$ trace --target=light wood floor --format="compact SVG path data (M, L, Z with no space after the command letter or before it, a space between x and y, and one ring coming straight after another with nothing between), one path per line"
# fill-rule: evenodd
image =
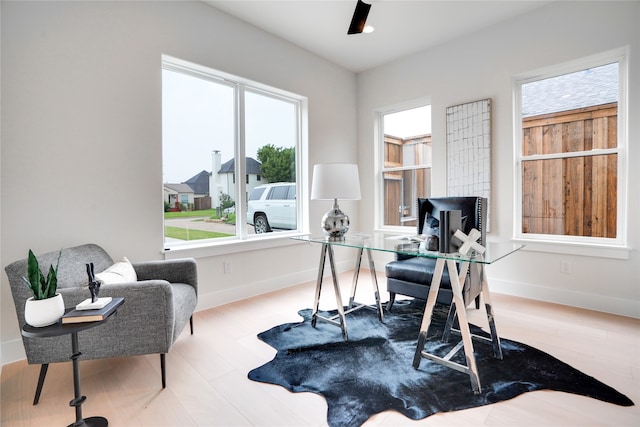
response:
M273 349L256 338L256 334L277 324L301 320L297 313L299 309L312 307L314 284L310 282L284 290L199 312L194 317L195 335L191 336L186 329L167 356L168 387L161 389L158 355L86 361L80 363L82 393L88 397L82 409L84 417L105 416L113 426L326 426L326 404L322 397L308 393L292 394L280 387L247 380L248 371L269 361L276 354ZM506 402L452 413L437 414L420 421L412 421L395 412L381 413L370 419L365 426L449 426L640 426L640 320L501 295L493 294L497 328L501 336L530 344L555 356L617 389L631 398L637 406L620 407L593 399L558 392L542 391L528 393ZM1 425L5 427L19 426L68 425L75 421L74 409L68 406L73 394L71 363L51 364L39 405L31 406L39 369L23 361L3 366L1 380ZM362 302L371 302L369 274L361 274L358 295ZM320 308L332 309L333 296L327 281ZM469 314L474 323L485 326L484 312L470 309ZM345 298L351 282L350 272L340 276ZM384 278L379 275L380 286L384 289Z

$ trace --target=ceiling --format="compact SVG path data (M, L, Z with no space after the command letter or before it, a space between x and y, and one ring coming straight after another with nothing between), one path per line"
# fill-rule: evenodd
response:
M551 1L534 1L516 0L512 1L456 0L443 1L427 0L364 0L372 5L367 21L368 25L374 26L375 32L368 34L346 35L357 0L299 0L277 1L264 0L246 1L202 0L207 3L239 19L277 36L355 72L360 72L384 64L425 49L469 34L545 5Z

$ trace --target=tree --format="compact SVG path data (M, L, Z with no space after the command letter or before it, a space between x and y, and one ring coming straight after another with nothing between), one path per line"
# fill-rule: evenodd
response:
M267 182L296 182L295 157L295 151L293 147L288 148L282 147L275 147L271 143L260 148L257 153L257 157L261 164L262 175Z
M233 201L230 195L226 193L220 192L220 206L222 210L223 211L234 206L235 206L235 201Z

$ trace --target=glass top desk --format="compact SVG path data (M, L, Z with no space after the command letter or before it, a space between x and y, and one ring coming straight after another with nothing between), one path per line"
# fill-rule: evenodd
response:
M315 326L318 319L341 327L343 338L348 341L346 314L362 308L371 308L378 311L380 321L384 319L375 269L371 251L377 251L435 259L436 265L426 304L413 363L414 368L418 368L423 357L469 375L473 391L480 394L481 389L473 349L472 339L491 342L496 358L502 359L502 352L498 335L495 327L494 316L486 275L484 269L485 265L495 263L523 247L519 244L490 242L486 245L485 252L481 254L473 250L464 255L457 253L443 253L432 251L421 250L419 241L415 240L414 236L380 232L350 233L340 240L332 240L325 236L295 236L295 240L322 245L312 316L312 326ZM446 356L441 357L425 352L424 347L445 265L448 270L450 278L458 278L451 281L453 300L445 328L443 339L447 340L451 331L460 333L462 339ZM491 339L471 334L467 319L462 289L469 268L477 268L482 282L481 292L491 333ZM334 261L333 246L354 248L358 251L348 307L344 309ZM327 254L328 253L338 314L330 318L319 316L318 310ZM363 252L367 253L376 303L374 307L354 302ZM450 360L463 347L468 365L463 365ZM457 314L460 329L455 331L452 327ZM459 311L455 307L463 307Z

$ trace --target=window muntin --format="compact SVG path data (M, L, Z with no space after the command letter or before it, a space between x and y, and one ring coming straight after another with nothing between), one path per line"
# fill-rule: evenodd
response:
M516 237L526 240L620 245L624 243L624 211L620 198L624 191L624 153L625 139L620 131L620 124L626 110L622 88L627 87L624 78L624 57L603 58L564 68L561 73L541 73L533 77L516 80L517 105L520 110L516 115L517 157L517 197Z
M198 245L219 243L225 241L264 238L272 234L256 236L253 227L245 222L248 196L256 186L270 182L262 172L258 156L261 146L272 145L289 150L295 154L279 161L287 171L287 181L297 186L301 175L297 154L303 151L301 128L304 98L237 77L171 58L165 57L163 63L163 178L166 193L167 183L175 182L192 184L189 171L208 173L208 192L195 189L191 197L197 199L211 198L211 209L195 212L198 202L181 208L189 210L189 214L201 216L174 222L165 213L165 247L189 246L195 233L187 233L189 239L170 237L167 229L175 224L187 229L224 229L221 234L199 236ZM292 216L299 217L302 208L294 204ZM177 172L173 164L178 162L184 168ZM236 174L244 175L247 179L236 181ZM294 218L293 223L302 224L299 218Z
M416 202L417 198L429 197L431 193L431 175L432 157L431 134L431 107L428 105L414 108L382 114L380 119L382 128L382 163L381 167L382 185L382 194L380 198L382 202L381 217L382 227L389 227L406 226L415 227L417 219Z

